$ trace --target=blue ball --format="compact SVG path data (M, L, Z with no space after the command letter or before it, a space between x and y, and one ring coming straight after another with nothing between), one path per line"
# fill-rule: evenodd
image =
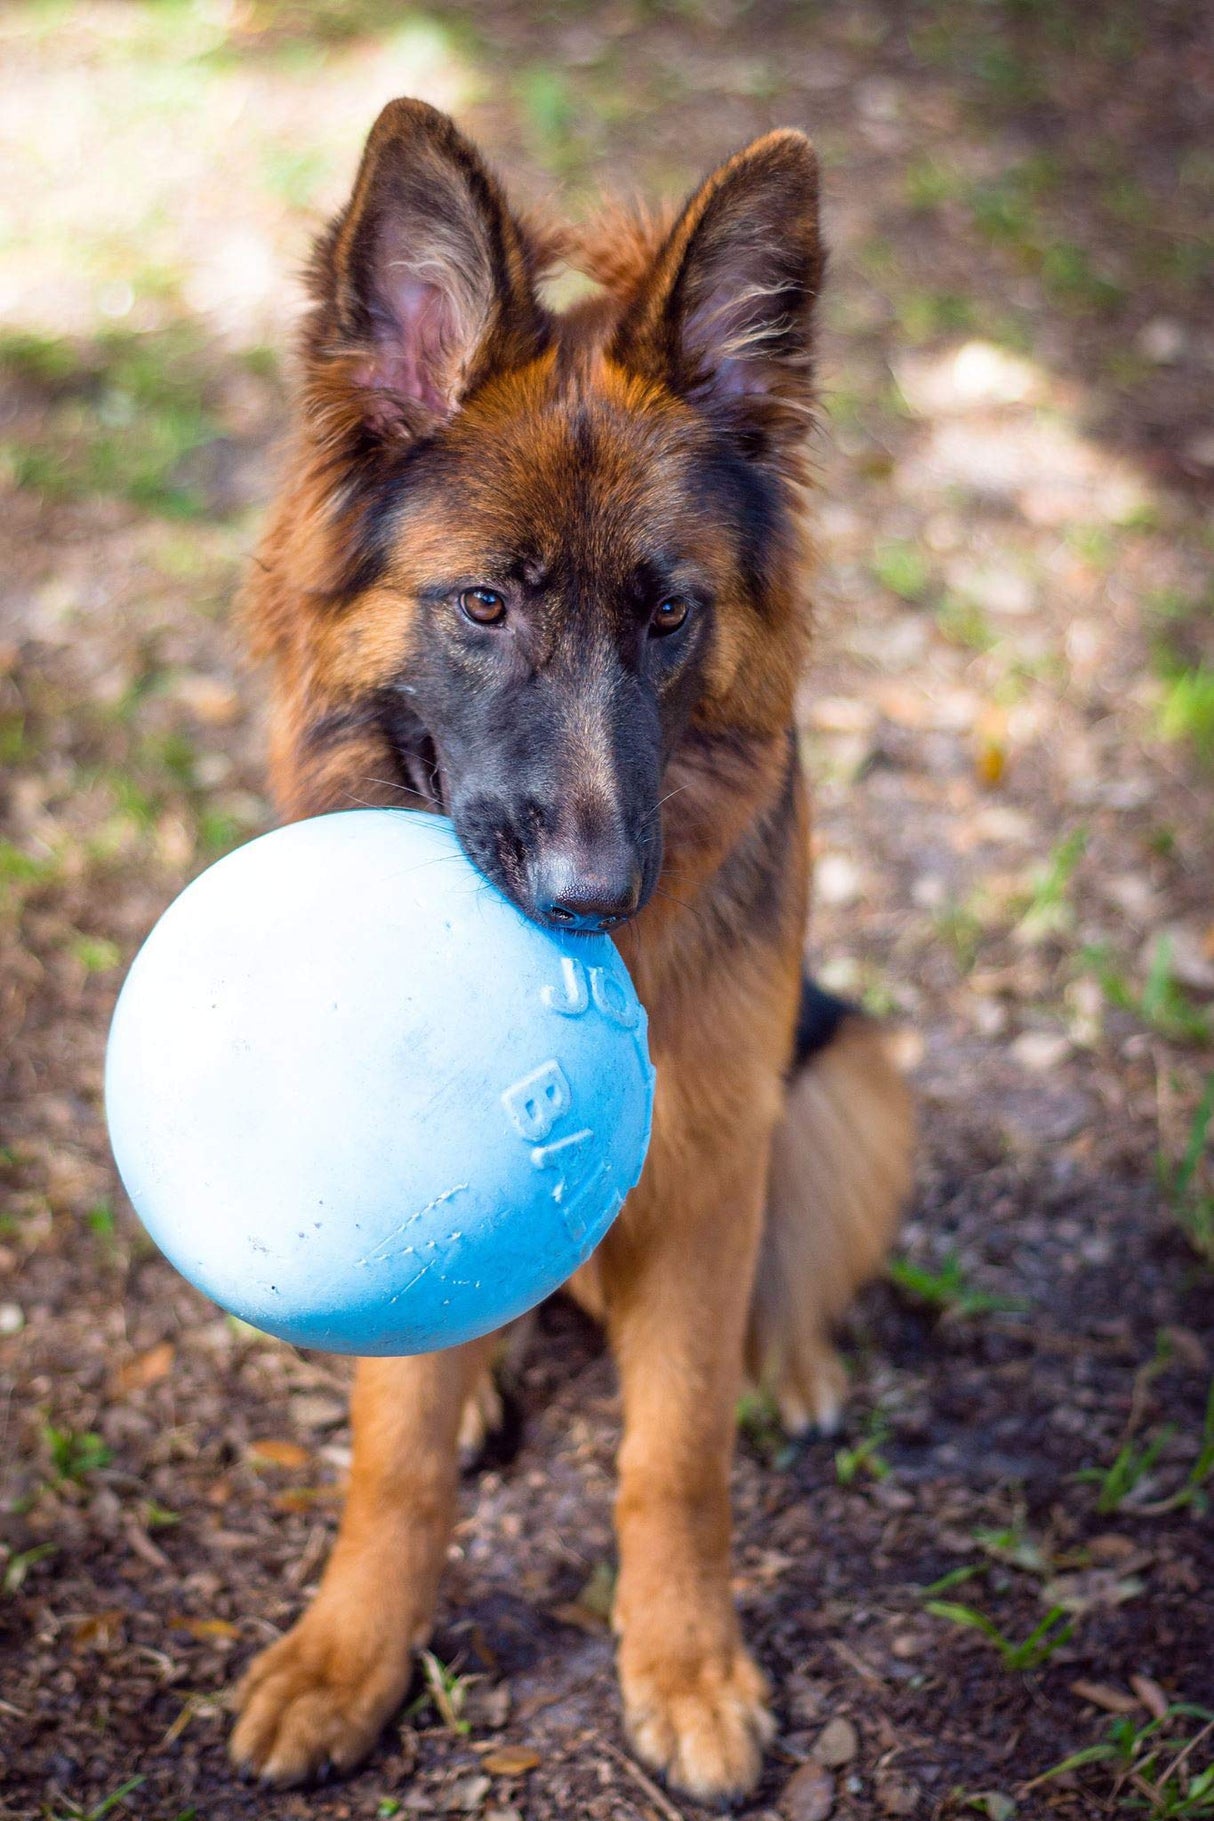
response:
M558 1288L597 1246L641 1173L650 1131L654 1079L646 1044L646 1017L611 939L549 933L528 920L470 865L445 819L411 812L360 809L295 823L257 839L206 870L167 910L135 959L117 1004L109 1039L104 1089L111 1144L128 1195L153 1239L184 1276L234 1315L298 1345L365 1355L427 1352L493 1331Z

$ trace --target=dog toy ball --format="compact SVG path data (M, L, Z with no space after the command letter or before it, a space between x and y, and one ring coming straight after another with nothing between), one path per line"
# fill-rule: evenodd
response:
M527 919L471 866L446 819L398 810L353 810L291 824L254 840L204 871L166 911L136 957L117 1002L106 1055L105 1104L113 1152L130 1199L152 1238L182 1274L227 1311L294 1344L361 1355L414 1353L450 1346L495 1330L557 1289L595 1249L640 1175L649 1138L654 1083L642 1006L610 938L549 933Z

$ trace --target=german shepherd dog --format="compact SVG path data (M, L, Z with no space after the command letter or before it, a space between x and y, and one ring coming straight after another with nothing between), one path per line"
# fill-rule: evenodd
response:
M793 716L808 636L807 441L813 420L812 314L823 271L815 155L798 131L773 131L729 159L665 222L617 211L575 237L525 222L449 118L414 100L387 106L371 131L351 198L315 250L294 445L246 596L255 645L272 673L272 785L286 819L371 803L445 811L475 866L531 918L564 931L613 931L647 1011L657 1084L652 1142L642 1179L603 1244L568 1289L604 1325L618 1364L623 1408L614 1625L626 1728L637 1756L693 1798L731 1799L753 1786L772 1727L764 1677L743 1645L729 1587L729 1481L737 1401L746 1376L768 1386L790 1431L834 1421L844 1385L830 1330L886 1248L909 1177L912 1116L878 1029L803 977L809 821ZM346 1510L318 1597L294 1629L255 1660L240 1688L233 1761L273 1785L359 1762L400 1703L430 1625L455 1506L461 1425L487 1401L493 1339L428 1356L360 1361L353 1397L354 1458ZM541 301L541 278L559 261L597 282L561 315Z

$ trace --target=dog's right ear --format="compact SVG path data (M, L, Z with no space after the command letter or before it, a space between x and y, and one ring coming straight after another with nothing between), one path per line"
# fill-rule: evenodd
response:
M383 109L369 135L350 202L317 245L310 277L315 305L305 334L306 411L319 440L344 456L371 456L376 445L402 446L447 420L484 372L523 364L542 343L544 316L534 290L535 255L478 153L447 116L419 101L400 98Z

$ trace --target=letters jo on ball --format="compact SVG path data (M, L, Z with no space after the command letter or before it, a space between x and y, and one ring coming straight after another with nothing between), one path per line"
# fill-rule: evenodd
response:
M204 872L165 913L135 960L115 1010L106 1063L106 1107L114 1153L130 1198L152 1237L184 1275L232 1313L297 1344L361 1354L417 1352L454 1344L498 1328L560 1286L597 1245L641 1173L654 1097L644 1012L610 938L553 934L530 922L473 869L443 818L391 810L355 810L293 824L253 841Z

